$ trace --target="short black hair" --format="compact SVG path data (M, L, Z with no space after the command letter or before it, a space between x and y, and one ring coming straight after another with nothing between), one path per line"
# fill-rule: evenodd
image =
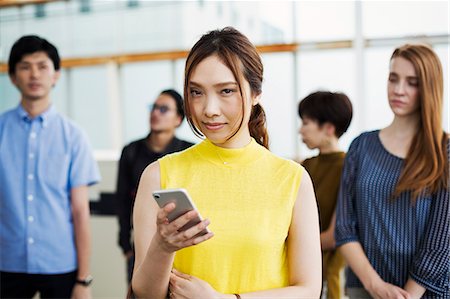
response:
M9 58L8 63L8 71L11 76L15 74L16 65L22 60L24 56L38 52L45 52L52 62L56 71L60 70L60 58L57 50L55 46L50 43L46 40L38 36L34 35L28 35L22 37L16 41L12 47Z
M347 131L352 119L352 105L347 95L338 92L318 91L308 95L302 100L300 102L298 106L298 113L301 119L305 117L318 122L320 126L327 122L329 122L335 126L335 135L339 138Z
M159 94L162 95L167 95L171 97L175 100L177 109L177 113L181 118L181 120L182 122L185 116L184 109L183 98L176 90L172 89L166 89L168 90L164 90Z

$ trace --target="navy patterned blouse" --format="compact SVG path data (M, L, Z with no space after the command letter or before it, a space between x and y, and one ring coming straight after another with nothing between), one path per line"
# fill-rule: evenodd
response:
M336 229L335 233L337 246L350 242L360 242L371 264L384 281L403 288L409 277L427 289L422 298L450 298L450 236L449 189L442 190L432 196L420 196L415 204L410 203L410 192L405 192L396 200L389 199L398 181L404 160L389 153L382 145L378 130L362 134L353 141L346 156L338 199ZM356 275L348 267L346 286L358 288L363 287Z

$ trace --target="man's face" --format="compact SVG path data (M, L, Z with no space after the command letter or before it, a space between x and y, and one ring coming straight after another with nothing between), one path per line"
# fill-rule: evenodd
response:
M18 88L21 93L23 100L34 101L48 98L49 93L59 77L59 71L55 71L54 65L52 61L45 52L36 52L34 53L23 56L22 60L16 65L14 74L10 75L12 83Z
M170 96L165 94L161 94L156 100L152 107L150 114L150 127L152 132L172 131L176 129L181 123L181 117L177 113L177 109L175 100Z

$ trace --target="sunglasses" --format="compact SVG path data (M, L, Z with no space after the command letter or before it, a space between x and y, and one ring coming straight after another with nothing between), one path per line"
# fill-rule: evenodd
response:
M160 110L158 111L162 114L164 114L171 110L173 110L168 107L169 106L163 105L162 105L153 104L149 105L149 108L151 112L155 111L156 110Z

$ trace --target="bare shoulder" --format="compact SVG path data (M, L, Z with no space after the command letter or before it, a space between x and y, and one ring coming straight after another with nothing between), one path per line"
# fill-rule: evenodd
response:
M160 178L160 165L158 161L155 161L147 166L144 170L141 177L141 180L145 178L146 179L153 180L157 179L159 182Z

